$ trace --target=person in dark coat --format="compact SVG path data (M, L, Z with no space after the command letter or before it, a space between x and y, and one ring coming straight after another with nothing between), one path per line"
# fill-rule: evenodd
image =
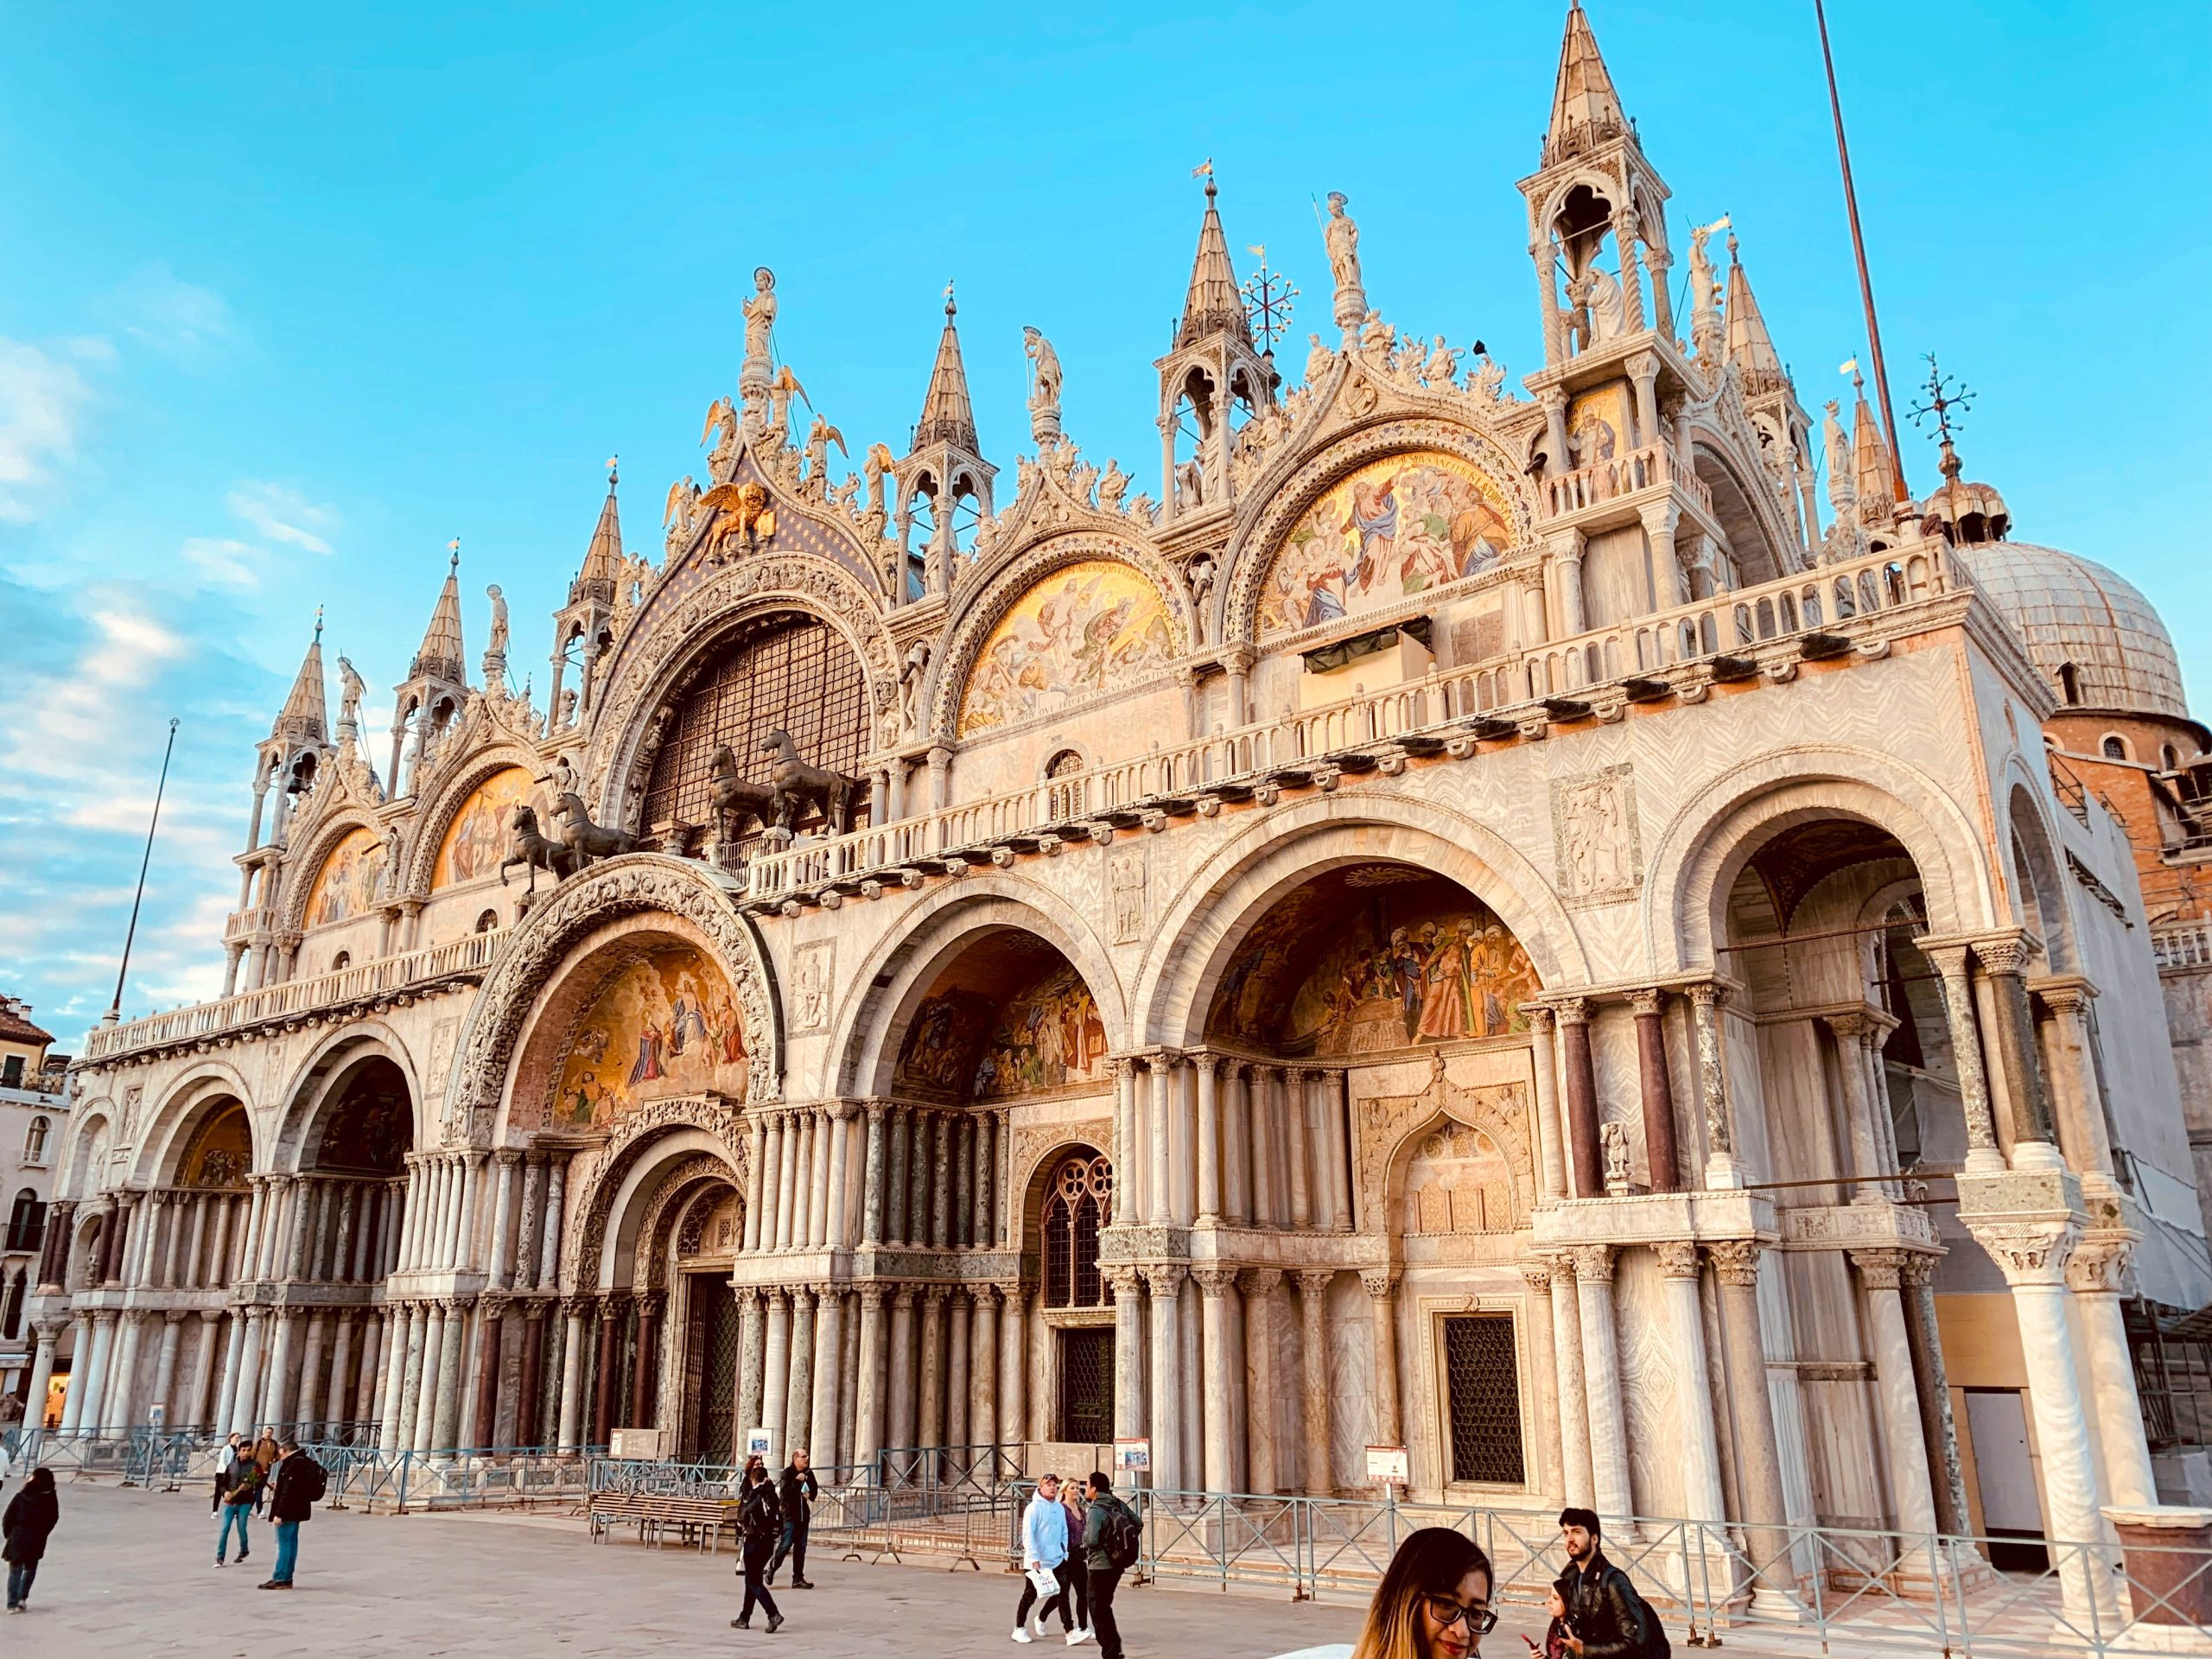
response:
M17 1615L28 1611L29 1596L49 1536L59 1521L58 1500L52 1471L43 1468L35 1471L0 1516L0 1559L8 1564L6 1611Z
M276 1528L277 1556L272 1575L259 1588L286 1590L292 1588L300 1524L311 1518L312 1505L325 1489L322 1469L300 1451L296 1440L287 1437L281 1444L279 1456L269 1484L268 1517Z
M1086 1573L1089 1624L1100 1648L1100 1659L1122 1659L1123 1649L1113 1603L1124 1568L1115 1566L1106 1544L1109 1519L1118 1515L1135 1523L1139 1517L1113 1491L1108 1475L1096 1470L1088 1476L1081 1552Z
M751 1615L757 1602L768 1614L767 1632L775 1633L785 1621L766 1585L765 1575L769 1559L782 1535L783 1517L777 1487L757 1457L748 1462L744 1473L745 1486L738 1520L742 1540L742 1573L746 1587L741 1615L730 1622L733 1628L749 1630Z
M1564 1647L1576 1659L1642 1659L1654 1649L1654 1622L1650 1611L1623 1571L1603 1556L1599 1518L1587 1508L1570 1507L1560 1513L1561 1536L1570 1564L1554 1586L1566 1608Z
M242 1563L249 1558L249 1522L262 1501L264 1483L264 1471L240 1435L232 1435L230 1456L216 1474L214 1506L221 1519L215 1563L219 1567L225 1565L230 1534L235 1527L238 1543L238 1560Z
M818 1478L810 1469L809 1452L798 1449L779 1478L779 1498L783 1521L779 1541L768 1564L764 1582L771 1586L787 1555L792 1565L791 1587L807 1589L814 1587L805 1576L805 1560L811 1503L819 1497Z

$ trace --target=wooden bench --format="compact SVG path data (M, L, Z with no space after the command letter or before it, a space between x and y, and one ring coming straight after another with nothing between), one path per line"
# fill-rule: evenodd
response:
M649 1540L658 1548L667 1529L676 1529L682 1541L716 1554L722 1527L735 1525L739 1500L721 1497L691 1497L668 1494L601 1492L591 1495L587 1503L590 1536L598 1542L618 1524L634 1524L641 1544Z

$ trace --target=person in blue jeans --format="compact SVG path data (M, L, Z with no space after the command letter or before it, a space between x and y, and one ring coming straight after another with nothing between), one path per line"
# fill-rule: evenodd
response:
M235 1526L238 1543L238 1558L243 1563L249 1556L248 1523L261 1498L263 1484L262 1468L251 1454L251 1448L241 1444L242 1437L233 1435L231 1458L217 1478L215 1504L222 1520L215 1562L219 1567L225 1565L231 1533Z
M326 1483L321 1467L301 1452L296 1440L288 1438L282 1443L279 1458L271 1473L268 1517L276 1528L276 1558L271 1577L258 1587L264 1589L290 1590L297 1553L299 1525L311 1516L312 1503L322 1496Z

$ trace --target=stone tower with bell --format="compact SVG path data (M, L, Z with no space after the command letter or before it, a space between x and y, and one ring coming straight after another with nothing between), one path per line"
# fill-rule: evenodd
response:
M1231 503L1229 458L1236 416L1271 407L1279 376L1255 341L1234 273L1217 203L1217 192L1210 162L1205 168L1205 206L1185 305L1175 327L1171 350L1154 364L1160 378L1163 490L1159 521L1163 529L1217 518ZM1194 441L1188 454L1178 454L1178 440L1188 420Z

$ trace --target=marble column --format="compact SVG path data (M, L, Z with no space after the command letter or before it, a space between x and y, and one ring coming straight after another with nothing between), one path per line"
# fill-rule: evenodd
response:
M519 1448L537 1448L543 1444L541 1422L543 1414L546 1301L532 1299L525 1304L518 1378L513 1444ZM525 1199L524 1215L531 1212Z
M1115 1110L1110 1157L1116 1177L1109 1223L1122 1224L1139 1218L1137 1156L1138 1139L1136 1119L1137 1061L1128 1056L1112 1056L1106 1061L1114 1085Z
M1591 1452L1593 1506L1605 1520L1624 1519L1633 1514L1612 1292L1614 1266L1613 1247L1607 1245L1575 1246L1573 1251L1580 1328L1582 1370Z
M908 1451L917 1446L918 1380L914 1308L917 1294L912 1285L899 1284L892 1294L887 1416L889 1450Z
M1209 1266L1192 1270L1201 1294L1203 1321L1203 1476L1205 1491L1215 1493L1242 1493L1248 1489L1243 1476L1243 1426L1246 1421L1243 1305L1237 1300L1236 1269L1224 1266Z
M915 1446L929 1447L944 1445L944 1304L948 1290L943 1285L929 1285L923 1288Z
M823 1467L834 1466L837 1461L836 1443L840 1416L844 1327L844 1294L834 1285L824 1285L818 1293L816 1316L816 1349L812 1381L810 1453L813 1461ZM842 1133L842 1122L830 1119L832 1132Z
M1183 1490L1187 1481L1180 1452L1183 1435L1181 1375L1183 1362L1179 1313L1179 1292L1186 1270L1178 1264L1147 1266L1143 1271L1150 1295L1152 1430L1150 1439L1154 1487L1170 1491Z
M435 1444L438 1383L442 1358L448 1311L445 1301L433 1299L426 1303L423 1350L418 1364L410 1353L410 1379L415 1384L416 1402L411 1418L413 1428L412 1450L418 1455L429 1453Z
M25 1427L35 1429L43 1427L46 1405L50 1391L58 1339L55 1329L50 1327L29 1327L26 1333L34 1346L34 1359L26 1395Z
M2006 1167L1997 1138L1968 970L1969 947L1963 944L1941 944L1923 941L1922 952L1936 969L1942 985L1948 1033L1955 1062L1967 1141L1967 1167L1977 1173L1999 1173Z
M1374 1368L1372 1408L1376 1444L1393 1446L1404 1445L1401 1419L1397 1357L1397 1308L1395 1297L1399 1276L1387 1269L1370 1268L1359 1274L1372 1305Z
M772 1441L768 1461L772 1468L779 1468L786 1454L785 1421L790 1398L790 1373L792 1330L790 1295L779 1286L767 1291L766 1333L763 1349L763 1388L760 1424L767 1429Z
M322 1372L328 1337L328 1315L325 1310L318 1309L308 1315L297 1395L291 1415L304 1436L316 1437L317 1426L325 1415Z
M259 1402L259 1383L267 1323L267 1311L259 1306L250 1306L244 1309L244 1332L239 1340L234 1389L231 1403L230 1430L251 1434L257 1426L255 1414Z
M1255 1224L1271 1227L1281 1224L1286 1213L1275 1173L1275 1156L1281 1140L1274 1131L1272 1110L1272 1068L1255 1065L1243 1065L1248 1134L1247 1157L1251 1182L1251 1219Z
M1142 1439L1147 1434L1146 1345L1141 1274L1135 1267L1116 1266L1105 1270L1113 1291L1116 1338L1115 1434L1117 1439ZM1133 1475L1130 1485L1140 1484Z
M591 1445L601 1447L609 1446L617 1410L620 1383L618 1367L623 1304L619 1293L604 1293L598 1298Z
M1335 1493L1326 1328L1326 1297L1337 1273L1334 1269L1301 1269L1295 1273L1300 1294L1304 1446L1303 1474L1306 1493L1316 1497L1330 1497Z
M1253 1220L1249 1083L1249 1065L1240 1061L1223 1062L1220 1085L1224 1095L1220 1125L1224 1210L1226 1219L1233 1225L1249 1225Z
M1893 1183L1879 1178L1891 1173L1891 1160L1884 1156L1882 1131L1875 1118L1878 1111L1886 1119L1886 1102L1876 1092L1872 1078L1872 1058L1896 1021L1869 1008L1822 1016L1836 1039L1844 1108L1850 1136L1853 1203L1879 1203L1893 1194Z
M765 1296L760 1290L747 1287L735 1289L740 1319L740 1357L735 1387L734 1441L736 1466L741 1466L745 1432L749 1428L765 1426L763 1409L766 1382L764 1357L766 1332Z
M1294 1228L1305 1229L1313 1225L1312 1180L1309 1171L1307 1126L1301 1074L1280 1068L1271 1072L1271 1110L1281 1143L1287 1152L1289 1222Z
M1176 1071L1184 1057L1175 1051L1163 1050L1151 1061L1149 1120L1146 1140L1148 1145L1147 1219L1153 1225L1169 1225L1173 1222L1171 1143L1176 1129L1173 1095ZM1157 1472L1158 1445L1154 1445L1155 1476Z
M182 1421L213 1437L219 1426L212 1395L215 1381L215 1361L219 1338L221 1310L205 1307L198 1311L198 1333ZM25 1421L35 1422L44 1401L46 1380L35 1370L29 1398L33 1405ZM50 1374L52 1354L52 1332L43 1334L41 1356Z
M1765 1573L1789 1549L1786 1499L1767 1365L1758 1291L1764 1249L1755 1239L1717 1242L1707 1248L1718 1285L1732 1414L1732 1443L1747 1532L1745 1541L1753 1573Z
M812 1449L813 1388L816 1353L817 1295L813 1287L799 1286L791 1291L791 1316L790 1373L781 1442L787 1456L797 1449Z
M1897 1529L1914 1535L1934 1535L1936 1519L1905 1316L1900 1295L1905 1252L1893 1249L1866 1249L1850 1252L1864 1289L1878 1400Z
M488 1277L491 1288L500 1290L511 1289L515 1282L515 1215L521 1175L521 1154L504 1148L493 1154L492 1167L494 1190L493 1229L488 1259Z
M660 1322L665 1298L664 1292L649 1290L638 1293L632 1299L637 1315L628 1426L648 1428L659 1427L659 1365L658 1340Z
M589 1298L570 1296L561 1302L563 1322L561 1376L556 1414L556 1450L563 1455L573 1454L580 1446L583 1411L582 1379Z
M460 1414L461 1402L463 1356L467 1331L467 1301L457 1298L448 1300L439 1359L434 1429L436 1449L442 1452L457 1446L461 1440Z
M74 1433L83 1427L83 1406L86 1395L92 1391L90 1364L93 1325L90 1313L79 1313L73 1323L72 1365L66 1390L60 1428L64 1433Z
M753 1254L762 1247L762 1224L766 1186L766 1177L769 1137L766 1116L757 1111L751 1114L747 1135L748 1148L746 1204L742 1249L746 1254Z
M1909 1253L1904 1264L1902 1294L1911 1348L1923 1436L1931 1472L1938 1529L1948 1535L1971 1532L1969 1511L1932 1286L1936 1259L1933 1255ZM2126 1380L2132 1395L2133 1382L2131 1364Z
M873 1466L883 1447L884 1397L887 1332L883 1313L885 1289L880 1284L870 1283L860 1287L860 1360L856 1385L853 1461L857 1466ZM871 1107L871 1147L880 1148L876 1130L880 1122L880 1108Z
M1275 1443L1281 1419L1281 1401L1276 1376L1275 1313L1283 1271L1272 1268L1246 1268L1238 1275L1245 1308L1245 1403L1240 1416L1245 1440L1247 1484L1250 1491L1264 1497L1280 1491Z
M1726 1082L1726 1055L1720 1019L1727 988L1716 981L1704 981L1685 988L1691 1007L1700 1108L1704 1125L1707 1152L1706 1185L1711 1188L1740 1187L1744 1180L1735 1154Z
M809 1114L810 1196L809 1200L807 1243L814 1249L824 1249L830 1242L832 1187L830 1176L839 1122L825 1109L817 1109Z
M2101 1186L2106 1198L2115 1192L2110 1134L2090 1036L2090 1000L2095 993L2085 980L2043 985L2039 991L2050 1013L2050 1083L2056 1099L2058 1141L2070 1166L2083 1175L2085 1186Z
M1567 1191L1563 1131L1560 1116L1554 1014L1548 1007L1525 1005L1522 1007L1531 1033L1535 1127L1538 1139L1541 1193L1547 1203L1564 1197Z
M2016 938L1978 942L1974 951L1986 970L1993 997L1997 1044L2010 1103L2014 1135L2013 1167L2056 1167L2061 1161L2056 1151L2051 1108L2035 1039L2030 996L2022 975L2027 953L2024 940Z
M290 1420L293 1398L293 1378L302 1315L298 1310L287 1307L277 1310L273 1316L274 1330L270 1346L270 1359L258 1414L262 1423L281 1426Z
M503 1296L493 1292L480 1298L474 1419L469 1445L480 1452L497 1446L499 1389L507 1302ZM518 1432L514 1444L527 1444Z
M1540 1382L1533 1414L1537 1428L1535 1454L1526 1460L1526 1472L1532 1486L1541 1491L1559 1491L1562 1465L1558 1399L1540 1383L1557 1375L1553 1349L1552 1270L1545 1262L1535 1261L1518 1264L1529 1295L1521 1328L1529 1352L1529 1375Z
M884 1243L886 1185L885 1106L880 1102L871 1102L866 1106L866 1136L863 1163L862 1229L861 1243L871 1248Z
M2127 1236L2093 1230L2085 1234L2069 1259L2066 1270L2090 1381L2090 1427L2100 1449L2113 1503L2122 1507L2144 1508L2158 1504L2120 1304L2133 1244Z
M1641 1107L1649 1184L1654 1192L1675 1192L1682 1186L1666 1046L1662 1009L1664 993L1656 988L1630 993L1637 1039Z
M569 1159L567 1154L557 1153L552 1155L548 1167L544 1222L541 1235L538 1284L545 1289L559 1289L559 1265L565 1202L565 1179Z
M175 1397L175 1370L186 1311L171 1309L162 1315L162 1327L149 1406L159 1405L163 1410L165 1422L174 1426L186 1426L189 1421L181 1408L183 1403Z
M969 1440L977 1446L997 1446L1002 1439L999 1426L997 1374L999 1294L995 1286L978 1286L974 1293L969 1373L971 1407Z
M540 1283L539 1266L543 1250L545 1195L546 1158L542 1152L531 1151L524 1154L515 1253L516 1285L525 1291L538 1289Z
M888 1149L884 1198L885 1217L884 1242L895 1246L910 1243L910 1172L912 1114L907 1108L892 1107L887 1118Z
M770 1123L768 1143L768 1166L772 1215L772 1232L764 1236L764 1243L779 1250L791 1248L797 1190L796 1122L789 1111L779 1112Z
M1568 1131L1567 1142L1572 1153L1571 1189L1576 1198L1604 1197L1604 1172L1599 1131L1599 1108L1588 1026L1589 1004L1586 999L1572 998L1559 1003L1555 1012L1562 1057Z
M964 1446L974 1444L969 1419L973 1402L969 1371L971 1357L970 1334L972 1307L969 1294L963 1288L955 1287L947 1300L946 1332L944 1445Z
M1718 1528L1727 1521L1722 1493L1720 1465L1713 1407L1700 1287L1700 1268L1697 1247L1692 1243L1670 1241L1656 1244L1669 1318L1670 1358L1675 1371L1681 1476L1685 1518Z
M943 1249L952 1247L952 1194L954 1114L937 1111L928 1115L932 1125L929 1157L925 1169L931 1178L929 1243L935 1249Z
M1197 1222L1203 1225L1218 1225L1224 1214L1221 1148L1222 1139L1217 1091L1217 1059L1213 1055L1202 1053L1193 1057L1197 1087Z
M999 1442L1018 1446L1027 1440L1027 1301L1022 1287L1018 1283L1000 1287L1003 1305L1000 1320L999 1380Z
M387 1344L391 1356L385 1368L385 1389L379 1405L378 1447L387 1453L411 1447L411 1404L419 1379L421 1337L418 1309L410 1302L389 1303L385 1312L393 1326Z

